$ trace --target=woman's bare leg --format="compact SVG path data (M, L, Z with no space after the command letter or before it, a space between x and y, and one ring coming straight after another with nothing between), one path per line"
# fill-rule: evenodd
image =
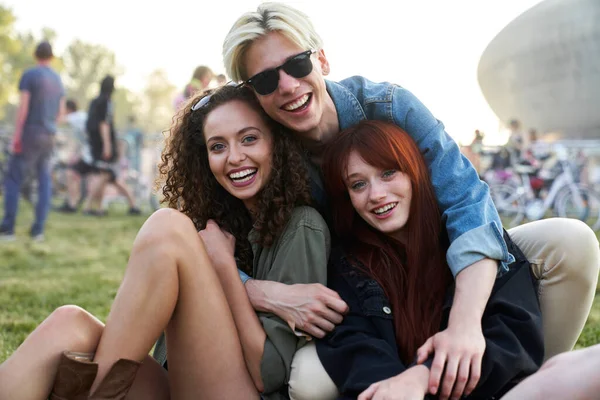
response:
M101 322L88 312L76 306L63 306L57 309L36 328L17 349L0 367L0 400L38 400L47 398L52 388L61 353L65 350L88 353L94 352L102 332L103 326Z
M48 398L53 385L60 357L63 351L70 351L86 353L92 353L96 350L104 325L90 313L79 307L71 305L66 305L58 308L37 327L8 359L0 365L0 400L39 400ZM147 400L168 398L169 389L166 371L148 356L137 375L133 386L127 398L132 400L143 399Z
M169 378L172 399L259 398L246 367L236 328L226 299L216 274L211 265L203 244L191 220L180 212L170 209L163 209L154 213L142 227L136 238L125 275L114 302L94 360L99 364L98 375L92 389L92 393L115 362L120 358L142 361L162 331L166 328L169 354Z

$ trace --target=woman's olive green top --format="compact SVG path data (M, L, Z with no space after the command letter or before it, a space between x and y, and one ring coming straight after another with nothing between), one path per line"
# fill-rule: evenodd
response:
M308 283L320 283L326 286L327 266L331 244L330 234L326 223L319 213L311 207L302 206L296 208L279 238L268 249L252 242L257 232L251 231L249 237L253 252L253 278L259 280L269 280L287 284ZM270 400L281 399L286 391L290 373L291 365L295 351L306 343L305 337L295 333L286 322L273 314L259 312L258 316L267 336L265 341L263 357L261 363L261 371L264 387L263 397ZM156 345L154 356L162 366L166 360L166 341L163 334Z

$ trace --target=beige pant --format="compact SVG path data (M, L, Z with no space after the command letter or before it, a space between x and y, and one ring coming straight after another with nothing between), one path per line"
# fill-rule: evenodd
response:
M585 324L591 308L597 285L600 261L600 253L598 241L594 232L584 223L578 220L561 218L552 218L529 223L510 229L508 233L530 262L533 274L539 281L539 296L542 314L546 359L563 352L572 350Z
M539 281L539 296L543 318L546 359L559 353L571 350L579 337L590 311L597 284L600 262L600 251L598 241L593 231L585 224L577 220L560 218L553 218L528 223L509 230L509 235L530 261L533 274ZM293 359L289 388L291 400L322 400L335 399L337 390L318 359L314 343L310 343L298 351Z

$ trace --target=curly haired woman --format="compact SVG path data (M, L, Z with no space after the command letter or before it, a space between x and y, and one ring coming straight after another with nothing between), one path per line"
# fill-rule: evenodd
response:
M50 394L50 399L169 399L237 399L280 398L286 392L293 355L305 342L286 322L271 314L254 313L235 264L256 278L287 283L325 283L330 239L326 223L309 204L309 185L302 152L289 134L267 117L251 92L244 88L226 86L213 93L197 97L181 110L171 131L160 168L166 183L163 190L169 209L158 210L144 224L136 237L126 271L105 326L87 312L75 306L61 307L43 322L0 368L1 399L44 399ZM155 346L158 363L147 355L163 331L166 336ZM168 352L168 372L159 366L166 358L166 347Z

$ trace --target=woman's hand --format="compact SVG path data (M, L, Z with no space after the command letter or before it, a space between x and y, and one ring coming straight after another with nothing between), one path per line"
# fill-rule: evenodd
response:
M423 365L418 365L412 367L400 374L396 376L373 384L358 396L358 400L422 400L427 392L429 376L429 371L427 367Z
M231 263L235 250L235 237L228 232L220 228L216 222L210 219L206 224L206 228L202 230L198 233L204 244L208 255L212 263L215 268L220 268ZM235 267L235 262L233 264Z
M463 394L468 395L476 388L481 372L481 364L486 344L480 324L472 323L467 325L451 326L429 338L417 351L417 363L422 364L433 352L435 355L429 379L429 393L437 394L442 374L445 367L445 373L440 395L440 400L455 399L459 399Z

